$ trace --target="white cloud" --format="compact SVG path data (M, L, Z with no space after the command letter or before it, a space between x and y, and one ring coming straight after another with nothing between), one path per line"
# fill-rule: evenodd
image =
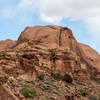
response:
M86 20L88 27L89 31L97 38L100 38L97 36L100 36L100 16L96 17L91 17Z
M21 0L17 7L17 9L19 8L21 9L26 8L27 10L31 9L31 10L34 14L34 10L36 10L37 8L37 10L40 15L40 19L45 22L49 22L54 23L60 22L63 18L70 18L71 21L80 20L82 20L86 22L90 31L91 32L96 33L100 34L100 27L99 29L100 25L100 0Z
M34 14L35 10L36 11L39 13L39 17L41 21L46 22L52 23L56 23L60 22L63 18L68 18L72 21L82 20L87 23L88 29L91 33L96 34L98 34L100 37L100 27L99 29L100 25L100 0L20 0L20 1L14 9L14 7L10 9L7 8L6 12L5 10L4 12L4 16L11 16L12 14L13 18L15 16L19 16L24 17L29 14L30 15Z
M50 17L51 15L51 17L54 16L59 16L63 18L64 17L68 16L73 18L73 17L77 19L82 19L87 18L92 16L93 17L97 16L99 15L100 17L100 1L96 0L44 0L44 2L40 2L39 9L40 15L41 13L45 14L45 15Z
M33 0L21 0L21 1L18 5L19 8L27 8L32 6L33 4Z
M38 11L44 22L44 19L45 18L47 17L46 21L50 21L48 20L51 19L55 22L56 21L60 21L64 18L67 17L71 17L69 18L78 20L80 19L84 20L88 18L91 18L100 17L100 0L21 0L17 6L12 10L20 9L20 10L24 9L25 10L29 10L33 11L35 8L35 10L38 9ZM42 17L44 16L44 18Z
M85 21L88 25L89 30L94 33L95 30L95 35L97 32L100 36L100 0L44 0L44 2L40 2L39 8L39 12L41 16L43 13L44 17L42 16L43 21L50 22L50 20L52 20L51 22L53 21L54 23L57 22L61 21L63 18L69 17L71 21L72 20L81 20Z
M100 0L20 0L18 4L14 5L11 5L6 8L6 7L1 11L3 12L0 12L3 17L9 18L13 19L12 18L17 16L18 17L22 16L20 17L23 18L28 16L26 15L30 15L31 16L35 14L33 13L37 11L39 13L39 17L41 21L45 22L54 23L58 23L64 18L69 18L71 22L72 21L82 20L87 23L88 28L90 32L97 34L99 34L100 36L100 27L99 29L100 25Z
M45 22L56 23L60 21L61 19L62 21L62 17L58 16L46 16L45 14L41 14L40 17L41 20Z

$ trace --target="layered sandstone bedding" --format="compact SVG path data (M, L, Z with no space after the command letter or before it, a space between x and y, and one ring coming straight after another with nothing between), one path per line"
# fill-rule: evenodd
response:
M100 87L99 82L96 83L90 80L90 76L91 77L95 76L96 80L100 78L100 55L94 50L88 46L87 45L78 43L74 36L73 36L72 32L69 28L65 27L57 26L52 26L48 25L50 26L44 26L28 27L22 32L17 41L13 41L9 40L1 42L0 47L0 69L1 73L0 82L0 87L2 90L0 93L1 94L0 98L5 98L1 100L7 100L6 97L5 96L4 92L6 93L7 98L10 94L11 98L9 100L28 100L21 94L21 90L24 86L27 91L31 91L32 90L26 89L32 87L36 89L37 93L38 94L34 95L34 100L67 100L65 99L72 100L77 100L81 98L85 98L85 100L89 100L89 96L96 94L96 96L100 97ZM51 74L53 73L55 74L59 73L59 75L64 76L65 74L69 74L73 79L73 83L72 84L68 84L64 81L60 79L56 80ZM88 90L88 95L84 96L80 93L85 91ZM9 92L8 89L5 88L9 87ZM56 84L56 86L53 85ZM41 79L42 76L42 81ZM95 91L98 90L97 92ZM15 98L17 99L12 99Z

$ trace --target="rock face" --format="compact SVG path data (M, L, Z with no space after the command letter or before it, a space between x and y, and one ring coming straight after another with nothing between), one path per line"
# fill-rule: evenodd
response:
M76 45L76 41L70 29L58 26L38 26L31 28L32 27L27 27L21 34L17 42L17 44L19 44L25 42L32 41L34 45L40 45L38 44L43 45L44 45L48 48L52 49L52 47L62 47L67 48L71 50L75 51ZM74 47L73 45L74 43Z
M23 79L33 79L43 73L49 75L53 72L55 73L59 73L62 75L66 74L67 73L71 74L74 78L74 76L83 77L83 76L88 77L94 75L98 77L100 77L100 55L94 50L88 46L83 44L78 43L74 36L73 36L72 32L69 28L65 27L57 26L52 26L48 25L50 26L44 26L28 27L22 32L17 41L8 40L0 42L0 70L4 73L9 76L16 76Z
M78 59L76 55L77 55L78 51L77 53L78 46L77 42L73 35L71 30L67 28L58 26L37 26L33 28L29 27L24 30L21 34L17 42L17 44L16 48L21 48L21 47L26 45L27 48L30 45L31 48L37 47L39 49L37 50L42 50L43 52L43 49L47 51L46 53L47 57L47 59L45 56L45 60L48 60L44 63L46 64L51 62L50 60L55 60L54 63L55 68L59 69L59 71L64 72L62 71L63 69L66 73L67 70L73 71L74 70L74 66L72 65L76 64L77 59ZM52 50L51 51L51 52L48 51ZM41 58L40 56L39 59ZM44 53L43 55L45 55ZM53 57L54 55L54 59ZM40 59L39 61L41 61ZM69 69L70 68L72 69Z
M36 73L38 74L41 72L45 72L45 70L41 67L44 67L49 70L47 71L53 70L51 71L59 72L62 74L69 73L73 74L76 73L80 75L83 74L89 75L96 74L94 75L99 75L100 68L99 66L100 64L99 59L100 61L100 56L96 51L89 47L89 46L78 43L74 36L73 36L72 32L69 28L65 27L57 26L52 26L48 25L50 26L44 26L28 27L23 31L16 42L16 43L10 40L3 41L5 44L3 48L6 47L7 53L5 50L4 52L0 54L0 65L4 67L1 67L0 69L2 69L6 71L6 73L12 72L10 73L24 73L23 71L32 71L33 74ZM12 45L12 49L9 50L9 47L10 49ZM8 43L9 44L11 45L8 46ZM21 68L17 67L20 66Z
M8 39L4 41L0 41L0 52L3 51L5 51L8 47L12 47L12 46L15 42L9 39Z
M14 96L12 92L7 88L4 86L0 86L0 91L1 89L0 94L0 100L20 100L15 96Z
M87 60L89 66L90 65L94 70L91 71L95 71L94 74L96 74L100 75L100 56L98 52L97 52L93 49L87 45L83 44L80 44L79 42L79 44L81 47L86 57L85 60ZM90 70L92 69L88 69Z
M91 73L93 74L94 70L97 74L97 69L99 73L100 67L99 68L100 64L99 62L100 60L100 55L94 50L85 45L78 43L76 39L74 37L71 30L65 27L55 26L37 26L35 27L28 27L23 31L18 39L17 44L17 46L18 48L23 46L24 47L26 46L24 45L28 43L32 46L34 46L48 50L49 49L54 49L59 51L59 50L63 52L64 51L69 53L69 57L71 53L73 56L73 57L69 59L70 58L65 57L64 58L65 54L63 55L58 54L59 56L56 55L58 59L56 59L55 63L59 65L57 65L55 67L61 70L62 73L63 68L65 72L68 71L68 65L70 69L71 67L72 72L78 69L78 70L82 69L86 73L87 70ZM64 67L64 68L61 67L65 66Z

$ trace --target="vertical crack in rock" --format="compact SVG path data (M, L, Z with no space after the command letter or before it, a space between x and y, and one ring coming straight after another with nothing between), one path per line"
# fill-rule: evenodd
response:
M62 44L62 39L61 35L63 30L61 29L60 28L59 37L59 46L63 45Z

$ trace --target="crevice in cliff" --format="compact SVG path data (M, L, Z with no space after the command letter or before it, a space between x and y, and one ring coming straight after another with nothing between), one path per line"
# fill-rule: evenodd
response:
M61 38L62 32L64 30L60 29L59 34L59 46L63 45L62 44L62 36Z

